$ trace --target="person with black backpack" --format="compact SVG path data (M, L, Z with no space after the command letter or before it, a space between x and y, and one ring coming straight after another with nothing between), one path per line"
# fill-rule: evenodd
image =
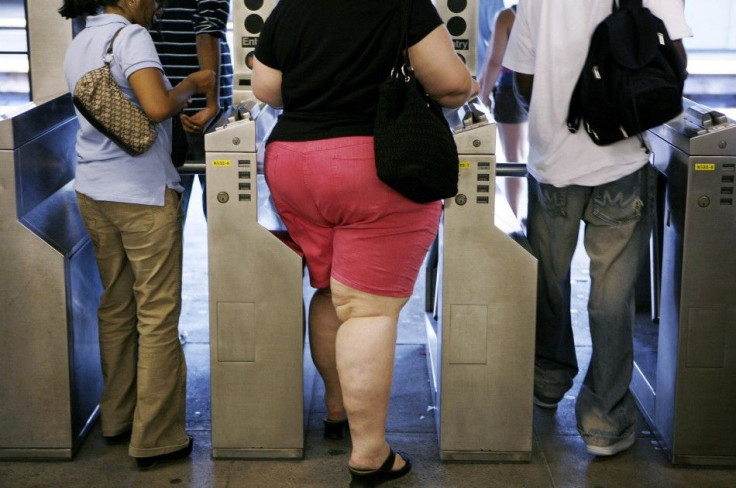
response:
M588 111L608 111L607 118L633 113L638 129L618 129L613 141L599 141L589 130L574 130L574 122L586 124L586 113L576 113L568 129L571 101L586 63L594 32L601 22L620 8L634 9L624 14L632 19L626 25L612 41L614 51L638 44L629 38L642 35L641 44L650 52L667 52L661 59L672 59L670 69L684 79L685 53L680 39L693 35L685 20L682 0L643 0L643 7L607 0L520 0L503 65L515 72L516 89L530 101L528 180L528 239L539 262L535 362L534 403L541 408L554 409L570 389L579 370L571 323L570 270L582 220L584 227L584 245L590 259L591 284L588 311L592 348L590 363L575 404L577 427L591 455L612 456L634 445L638 409L629 388L633 365L634 289L640 270L646 259L656 198L656 172L649 163L649 152L641 123L660 108L639 109L629 100L610 107L595 99L584 102ZM610 71L604 63L590 66L591 74L607 78ZM626 75L627 79L640 76L638 63ZM648 29L654 24L654 35L639 33ZM655 95L639 94L644 100ZM650 13L661 22L649 19Z

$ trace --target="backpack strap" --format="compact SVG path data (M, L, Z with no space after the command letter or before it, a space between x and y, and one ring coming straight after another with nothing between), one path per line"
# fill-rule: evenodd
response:
M579 93L580 89L580 78L574 87L568 111L567 122L567 128L570 133L576 133L580 125L581 119L581 112L580 97Z
M613 0L614 6L613 11L620 9L632 9L643 8L643 2L642 0ZM617 2L618 1L618 6L616 6Z

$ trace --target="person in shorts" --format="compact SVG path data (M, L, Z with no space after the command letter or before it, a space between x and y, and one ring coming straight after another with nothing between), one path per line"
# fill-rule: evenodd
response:
M516 5L499 11L496 15L491 43L482 67L480 78L481 87L480 98L490 108L497 127L504 158L507 162L525 163L528 155L528 110L514 89L513 72L501 65L516 15ZM504 189L507 200L514 213L518 216L521 196L524 192L525 182L522 178L506 177L504 183Z
M408 455L392 451L385 438L399 312L411 296L421 263L437 233L442 204L438 201L423 204L415 203L381 182L376 176L373 133L380 84L388 77L400 46L402 13L400 2L321 0L317 2L280 1L266 21L256 47L252 86L255 97L283 111L269 137L265 154L265 174L276 208L293 240L304 254L312 286L318 289L308 310L310 345L314 362L325 383L327 413L325 434L348 423L353 445L348 465L352 478L360 485L370 486L406 475L412 467ZM416 76L430 95L445 107L459 107L478 93L479 87L455 52L451 39L431 0L414 0L409 22L408 51Z

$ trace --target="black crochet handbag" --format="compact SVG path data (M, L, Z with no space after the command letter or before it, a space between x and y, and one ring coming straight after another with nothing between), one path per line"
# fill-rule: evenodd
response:
M408 27L409 13L406 0L402 2L402 42L389 77L380 87L377 111L374 128L375 163L379 179L405 196L418 203L424 203L454 196L458 190L459 160L453 135L438 103L429 97L414 75L408 56Z
M157 136L157 125L143 110L126 98L115 81L110 71L110 64L113 54L113 42L123 28L119 28L114 35L106 52L103 67L88 72L79 79L74 89L73 98L74 104L81 114L99 131L133 157L145 153L154 143Z

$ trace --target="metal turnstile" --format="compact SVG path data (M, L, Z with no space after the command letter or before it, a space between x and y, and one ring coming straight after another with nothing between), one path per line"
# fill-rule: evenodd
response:
M207 189L211 365L212 445L214 458L302 458L304 448L304 321L302 277L302 258L284 243L285 232L278 228L280 221L274 213L267 213L267 187L258 170L257 158L256 123L248 114L235 111L245 116L205 136Z
M72 183L76 163L75 142L78 127L70 98L68 94L39 105L30 103L8 118L0 119L0 339L0 459L71 459L96 416L102 384L96 315L101 287L92 245L78 211Z
M683 116L650 131L655 166L666 178L664 202L655 231L655 250L661 248L661 259L653 252L654 269L660 274L651 281L662 288L655 290L654 306L660 305L647 319L638 318L635 336L635 367L631 388L649 424L653 427L672 463L700 465L736 465L736 310L736 189L736 123L723 115L685 99Z
M494 224L495 194L495 124L483 122L455 131L460 167L459 194L453 199L446 199L437 244L436 280L428 282L431 302L426 315L429 376L436 414L437 428L441 460L529 462L532 448L533 378L537 272L536 259Z

